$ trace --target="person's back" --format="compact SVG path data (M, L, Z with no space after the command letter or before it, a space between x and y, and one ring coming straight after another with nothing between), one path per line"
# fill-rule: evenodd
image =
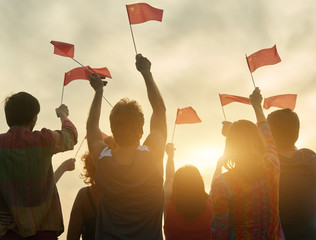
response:
M153 110L150 127L150 133L143 145L139 145L143 132L144 116L137 102L123 99L114 106L110 115L111 130L117 147L114 151L104 144L99 125L99 121L103 92L103 84L100 78L95 74L89 75L91 85L94 89L95 93L87 123L87 137L90 152L95 160L96 170L95 180L101 194L97 220L96 239L135 239L139 240L162 239L163 184L163 170L162 163L166 137L166 125L165 106L150 71L151 63L139 54L136 58L136 67L143 75L146 85L149 100Z
M56 112L62 120L62 130L58 131L53 131L46 129L39 131L32 131L37 119L37 115L39 111L39 105L37 100L32 96L23 92L11 96L6 100L5 105L7 122L10 128L8 132L0 135L0 239L7 236L24 237L34 236L37 234L44 234L47 239L53 239L63 232L63 225L61 209L59 198L54 178L51 160L53 154L70 149L72 149L77 139L76 129L66 116L68 111L64 105L57 109Z
M291 239L309 240L316 239L316 155L312 150L306 149L296 150L295 143L298 138L300 125L298 115L289 109L281 109L273 112L267 117L275 140L280 161L280 189L279 193L280 199L279 207L282 226L286 239L293 240Z

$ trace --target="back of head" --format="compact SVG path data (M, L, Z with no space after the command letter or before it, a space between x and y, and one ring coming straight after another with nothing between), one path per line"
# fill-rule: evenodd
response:
M275 141L278 148L290 148L294 146L296 141L297 141L299 134L300 122L297 114L290 109L283 109L272 112L268 115L267 119L269 123L271 130L273 136Z
M23 126L27 125L33 121L34 117L36 117L40 111L40 105L37 99L31 95L25 92L21 92L14 94L6 98L4 102L5 106L5 110L6 120L9 127L11 127L15 125Z
M198 169L193 166L189 165L181 168L177 170L174 176L173 185L172 200L177 211L181 214L186 218L191 218L198 217L206 207L206 202L208 198L208 194L205 192L204 183L200 173Z
M224 156L224 164L225 168L230 169L236 169L237 171L242 177L247 178L259 177L263 174L265 169L264 164L264 155L266 151L266 145L263 137L261 133L255 124L249 121L245 120L240 120L233 123L228 132L226 138L226 142Z
M144 117L143 113L139 104L136 101L125 98L119 101L113 108L110 115L110 121L111 129L115 142L120 146L130 146L134 144L139 144L139 140L141 139L143 133Z

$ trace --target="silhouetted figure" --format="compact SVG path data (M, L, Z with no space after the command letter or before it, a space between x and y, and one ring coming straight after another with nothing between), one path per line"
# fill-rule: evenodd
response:
M52 156L57 153L73 149L77 141L77 132L75 127L68 118L68 109L64 104L55 110L62 123L61 130L52 131L45 128L40 131L33 131L40 109L39 101L31 95L25 92L20 92L9 97L5 101L5 112L7 124L10 128L8 132L0 135L0 239L21 239L32 236L30 239L56 239L64 230L60 202L54 178L54 174L52 166Z
M166 152L168 156L166 171L166 180L164 186L165 193L164 216L165 220L164 225L165 240L209 240L211 236L210 226L212 217L211 203L208 195L205 191L203 179L199 171L196 167L189 165L182 167L175 172L174 169L174 147L172 143L166 145Z
M211 190L211 196L213 208L213 218L211 226L212 235L212 239L285 239L279 218L279 172L280 174L279 162L269 125L266 121L261 105L262 97L257 87L249 97L257 117L258 127L250 121L242 120L232 123L228 130L224 133L226 136L226 142L224 154L221 160L224 161L224 166L228 171L214 179Z
M137 70L143 75L147 89L148 97L153 110L150 125L150 134L141 146L140 142L143 132L144 116L137 102L123 99L114 106L110 115L110 126L115 141L119 147L113 150L104 144L99 125L99 121L103 92L103 81L95 74L90 74L90 82L95 91L95 95L91 107L87 123L87 135L89 150L95 160L96 168L96 175L95 180L101 194L100 203L98 211L96 239L122 239L126 240L133 239L141 240L156 239L162 239L163 186L163 159L166 137L166 124L165 105L150 71L151 64L148 59L139 54L135 57Z
M85 183L89 185L89 186L80 189L77 195L73 205L69 222L67 236L67 240L79 240L81 236L83 240L94 240L95 238L96 225L97 213L97 209L99 204L100 194L98 188L95 183L95 167L94 162L90 153L86 152L81 158L84 164L84 174L82 174ZM106 145L113 149L117 146L112 137L108 137L104 139Z
M280 162L280 212L280 216L283 230L287 240L312 240L316 239L316 155L312 150L304 148L299 150L296 149L295 144L298 138L300 125L299 119L296 113L289 109L283 109L272 112L268 115L267 119L271 127L272 134L275 140Z

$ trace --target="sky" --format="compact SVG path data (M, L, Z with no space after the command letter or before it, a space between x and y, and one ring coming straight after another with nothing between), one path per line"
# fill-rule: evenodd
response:
M248 97L254 89L244 55L249 55L261 49L269 48L276 44L281 60L278 64L257 69L253 74L256 85L261 89L263 97L289 93L298 94L296 109L301 121L301 131L297 146L315 149L316 137L313 126L316 116L312 113L316 106L314 94L316 83L316 43L316 2L312 0L194 0L148 0L143 2L164 10L162 22L150 21L142 24L132 25L137 51L150 60L152 64L152 73L164 99L167 108L168 142L171 141L177 109L192 106L203 122L196 124L176 125L174 137L176 169L188 163L199 167L204 179L206 190L208 190L216 162L223 152L225 140L221 133L221 123L224 118L218 95L222 93ZM61 104L64 73L80 65L70 59L53 54L52 40L75 44L75 59L85 65L97 68L107 67L111 73L112 77L105 88L104 96L112 105L124 97L137 100L142 107L145 115L144 137L148 135L151 108L147 98L145 85L140 73L135 69L135 53L125 5L138 2L122 0L56 0L52 1L36 0L0 0L0 98L1 102L0 123L0 133L8 130L5 119L2 101L10 94L25 91L37 97L41 105L41 110L35 130L45 127L51 129L60 129L60 123L55 114L55 108ZM71 119L77 127L79 134L79 140L73 151L58 154L53 157L53 165L55 169L65 160L75 156L81 142L85 136L85 125L94 92L87 80L77 80L64 87L63 103L69 107ZM57 184L63 208L64 219L66 230L73 201L78 191L84 184L80 176L83 167L79 157L88 149L85 140L76 157L76 171L67 172ZM251 106L238 103L232 103L223 107L228 121L235 121L241 119L256 120ZM111 135L108 118L111 107L103 100L100 125L101 131ZM272 108L264 112L267 114L277 109ZM66 239L65 232L59 239Z

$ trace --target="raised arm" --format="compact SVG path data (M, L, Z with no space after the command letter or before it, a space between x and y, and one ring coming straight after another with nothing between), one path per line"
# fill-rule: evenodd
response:
M249 97L251 103L256 115L257 120L257 124L258 123L265 121L266 121L266 118L263 112L262 105L262 97L260 89L257 87L256 87L253 92Z
M77 142L77 138L78 136L76 128L73 124L68 118L69 112L68 107L63 104L55 110L57 115L60 119L61 120L62 128L61 130L55 131L52 132L55 143L55 146L54 153L61 152L73 149L74 146Z
M55 184L56 183L59 181L59 180L63 175L66 171L73 171L75 168L75 158L69 158L71 159L66 160L58 167L54 173Z
M87 129L87 139L89 150L91 155L94 160L98 159L100 153L105 146L103 139L102 133L99 127L99 122L101 110L102 101L103 93L103 88L105 84L106 86L106 82L103 82L101 78L95 73L93 73L89 75L90 80L90 84L95 91L95 94L91 105L86 127Z
M154 81L151 71L150 72L151 66L151 62L140 54L136 55L136 66L137 70L141 73L145 81L149 101L152 107L153 111L151 118L150 127L150 133L148 137L145 142L146 145L150 146L153 151L157 153L157 158L162 162L165 145L167 135L166 116L166 110L164 102L156 84Z
M172 143L168 143L166 146L166 152L168 157L166 167L165 179L164 188L164 199L165 197L164 206L164 218L166 217L168 206L171 199L172 194L173 182L175 172L174 161L174 150L175 152L174 144Z

